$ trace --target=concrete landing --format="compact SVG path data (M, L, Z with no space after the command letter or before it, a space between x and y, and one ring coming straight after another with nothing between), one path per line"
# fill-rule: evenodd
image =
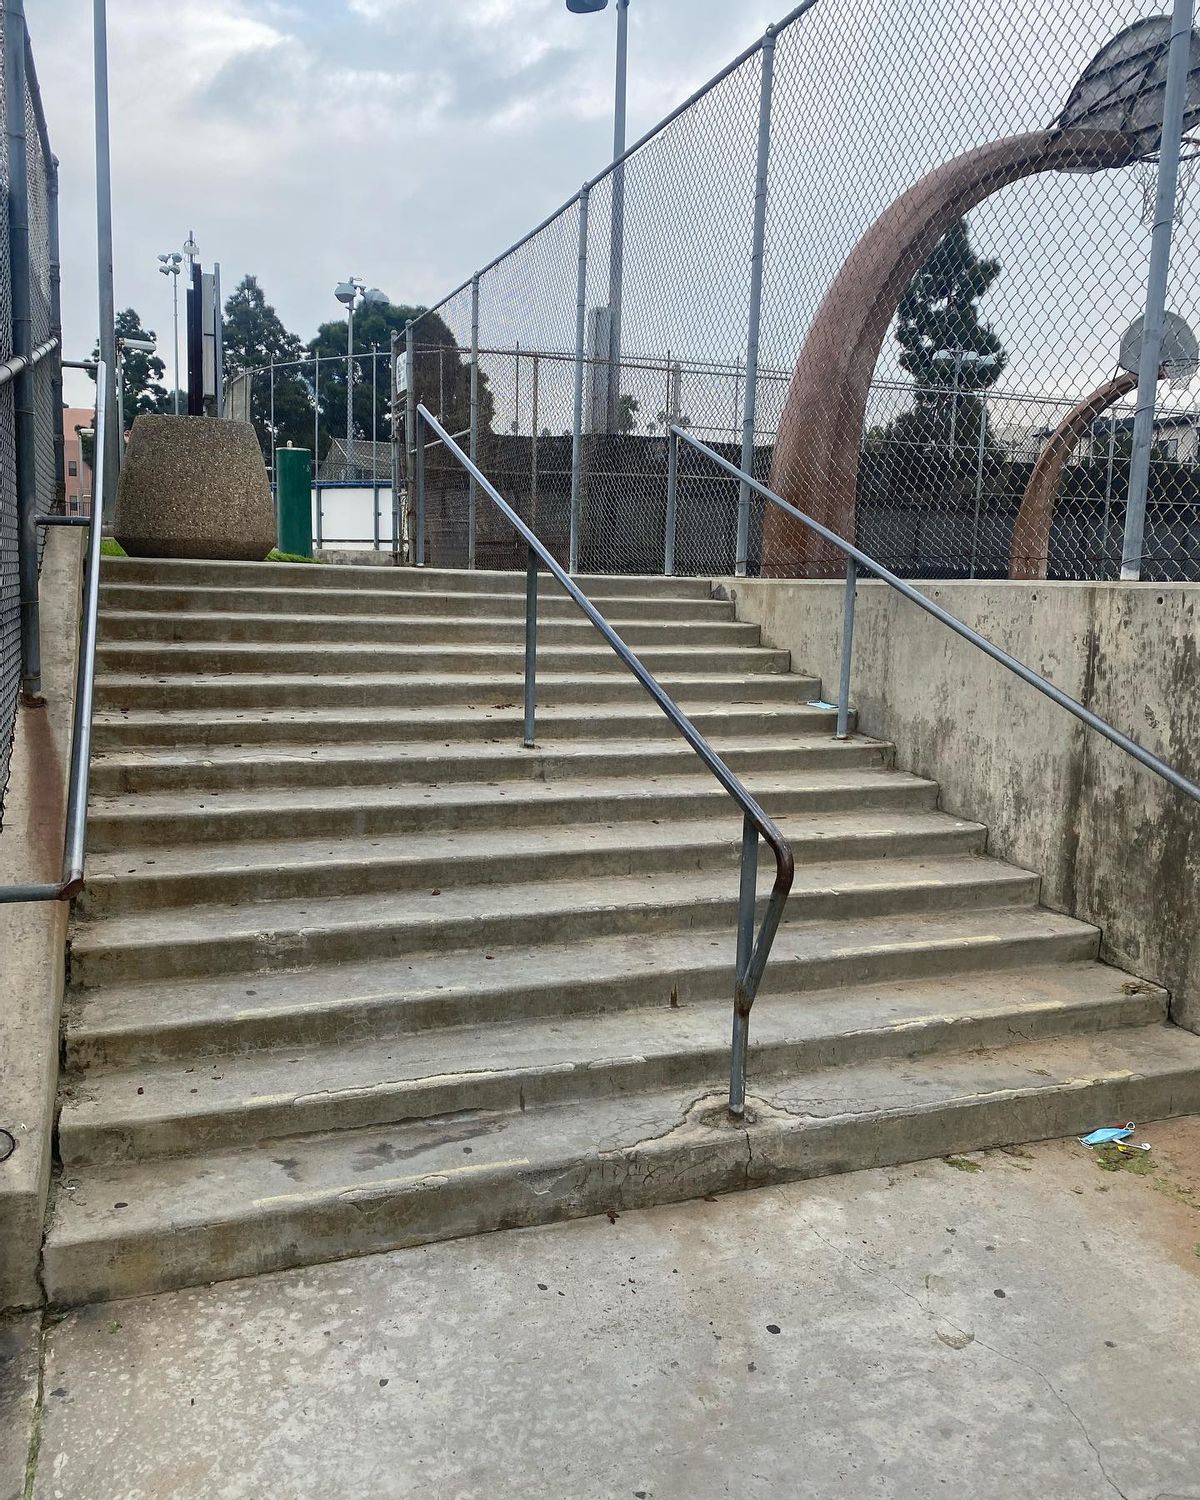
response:
M861 1173L541 1229L515 1231L82 1310L47 1328L39 1457L32 1500L324 1500L330 1493L379 1500L420 1494L433 1500L791 1500L905 1500L943 1494L982 1500L1190 1500L1200 1492L1200 1253L1200 1119L1143 1127L1154 1147L1146 1176L1104 1171L1073 1140ZM28 1416L38 1371L0 1415L0 1432Z

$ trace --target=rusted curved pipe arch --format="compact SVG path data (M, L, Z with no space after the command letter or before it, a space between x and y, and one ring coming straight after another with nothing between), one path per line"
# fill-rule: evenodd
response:
M817 313L796 363L783 411L772 464L771 488L842 536L854 539L857 477L868 396L883 341L912 280L950 225L1000 189L1028 177L1051 171L1092 172L1124 166L1137 156L1135 145L1124 132L1058 128L1010 136L972 150L936 168L896 200L864 234L834 280ZM764 519L762 573L769 576L838 576L845 569L843 556L793 519L770 506Z

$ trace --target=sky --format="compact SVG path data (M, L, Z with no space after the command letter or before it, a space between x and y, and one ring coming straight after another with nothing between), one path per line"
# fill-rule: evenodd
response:
M157 274L156 253L177 249L193 228L205 265L218 260L227 292L247 271L256 274L287 325L305 339L340 312L331 288L351 273L383 288L395 302L434 302L576 191L611 154L615 15L571 16L561 0L108 0L116 307L135 306L166 348L172 319L169 279ZM55 153L60 157L65 347L71 355L90 351L97 331L90 0L27 0L27 15ZM632 0L629 129L631 141L763 31L780 10L780 0Z

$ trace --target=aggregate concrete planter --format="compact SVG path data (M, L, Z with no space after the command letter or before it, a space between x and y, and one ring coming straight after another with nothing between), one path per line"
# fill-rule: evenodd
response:
M126 449L118 492L114 529L117 539L131 556L261 561L275 545L274 508L258 442L250 424L206 418L145 414L135 420Z

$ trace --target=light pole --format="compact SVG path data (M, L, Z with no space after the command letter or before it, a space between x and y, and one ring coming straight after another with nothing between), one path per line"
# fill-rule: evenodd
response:
M347 280L340 283L334 289L335 298L346 307L348 320L348 335L346 375L346 474L348 479L352 476L354 443L353 400L354 314L356 303L360 302L371 305L388 305L388 296L378 288L367 288L362 279L352 276Z
M608 425L610 430L615 430L619 406L623 286L625 171L621 158L625 155L628 54L628 16L629 0L616 0L617 22L617 42L614 105L614 134L613 161L619 164L613 170L609 292L609 350ZM608 0L566 0L567 9L574 14L593 14L607 9Z
M175 416L179 416L179 363L178 340L178 283L183 255L179 252L158 255L160 274L172 278L173 306L173 346L174 356L173 371L173 408Z

